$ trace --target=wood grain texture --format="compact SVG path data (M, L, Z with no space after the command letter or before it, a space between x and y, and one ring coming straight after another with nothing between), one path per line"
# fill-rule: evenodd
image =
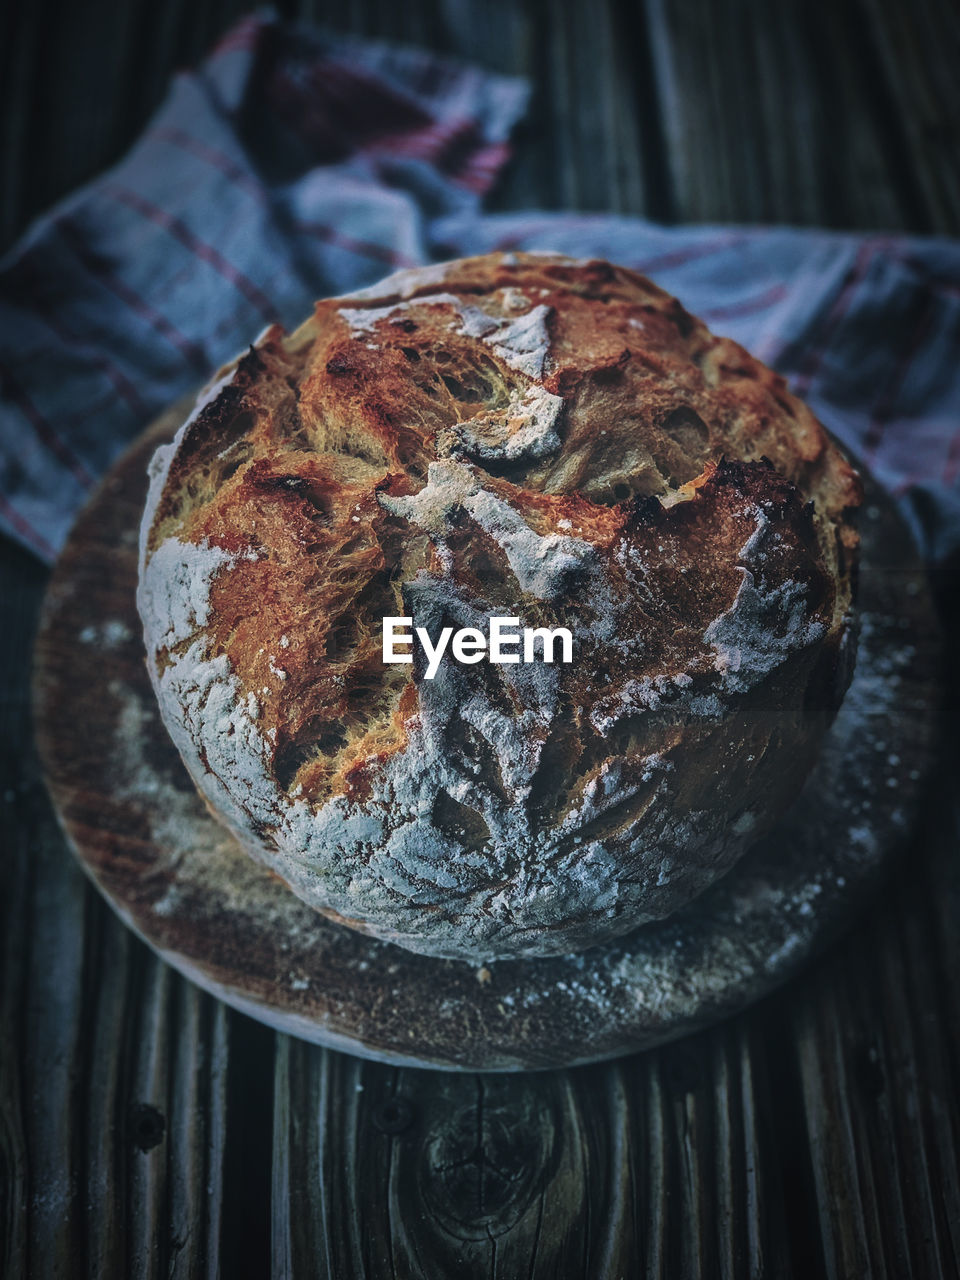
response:
M778 1187L775 1155L759 1134L769 1102L757 1095L753 1075L757 1047L746 1024L739 1020L691 1043L608 1065L522 1077L464 1076L394 1069L315 1051L295 1041L282 1041L276 1057L275 1275L307 1275L312 1260L323 1260L322 1275L453 1275L512 1277L667 1275L717 1274L726 1277L787 1274L782 1220L766 1206ZM368 1193L361 1208L356 1193L362 1186Z
M800 0L638 0L423 0L401 5L383 0L277 0L280 14L326 23L339 30L418 43L533 80L532 108L516 134L515 159L493 197L494 207L566 207L640 214L660 220L758 221L960 233L960 92L955 71L960 50L960 10L947 0L840 0L810 4ZM194 62L250 5L248 0L150 5L94 0L80 7L61 0L38 0L35 4L0 6L0 244L8 244L32 216L121 156L163 98L171 72Z
M0 572L3 606L0 740L3 746L0 894L4 912L0 1061L0 1274L5 1276L212 1276L225 1274L222 1236L228 1113L246 1127L250 1086L231 1083L248 1072L258 1072L263 1091L269 1095L269 1060L249 1051L250 1032L240 1032L241 1055L231 1061L231 1023L225 1008L177 978L124 930L67 859L29 744L29 722L23 682L29 669L33 627L44 577L26 555L4 543Z
M254 1275L279 1277L439 1275L424 1247L464 1260L462 1274L549 1275L935 1277L960 1274L958 1105L960 1089L960 865L953 783L944 784L913 854L862 924L804 978L744 1017L665 1050L543 1081L544 1093L491 1102L474 1079L393 1070L274 1037L167 976L96 900L71 863L46 802L29 742L27 695L31 636L45 576L24 552L0 546L0 897L3 919L0 989L0 1274L5 1276ZM343 5L283 2L278 7L355 31L423 42L534 78L534 100L496 204L616 208L664 219L732 218L960 232L957 6L945 0L842 0L834 6L740 0L650 0L638 5L458 0L349 0ZM248 5L239 0L130 4L41 0L0 10L0 235L7 244L30 216L117 157L141 129L173 70L195 58ZM539 1160L533 1192L509 1139L525 1122ZM406 1115L381 1109L398 1096L419 1106L402 1132L383 1133ZM130 1138L157 1132L144 1104L164 1116L163 1138L146 1152ZM493 1130L507 1105L508 1139ZM960 577L942 581L947 604ZM952 747L944 778L957 777Z

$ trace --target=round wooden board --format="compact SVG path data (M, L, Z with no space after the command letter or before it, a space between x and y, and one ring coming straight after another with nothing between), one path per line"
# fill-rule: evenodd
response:
M173 434L185 411L180 404L153 426L117 463L77 523L51 580L36 650L35 703L37 736L50 790L66 834L86 870L125 922L182 973L237 1008L281 1030L332 1047L399 1064L472 1070L533 1069L595 1061L661 1043L738 1010L792 975L850 917L909 828L931 755L938 653L933 609L911 539L890 500L870 488L863 523L864 549L860 588L861 646L854 680L813 775L787 819L720 882L683 912L605 947L572 957L490 963L482 968L418 956L322 919L244 853L201 802L160 720L147 676L135 600L138 525L146 491L146 465L155 447Z

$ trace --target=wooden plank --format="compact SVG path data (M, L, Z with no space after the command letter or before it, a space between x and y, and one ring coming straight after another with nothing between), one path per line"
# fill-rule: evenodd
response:
M89 1074L89 1090L86 1107L86 1139L80 1152L83 1185L86 1189L86 1240L91 1273L105 1275L118 1274L126 1268L126 1245L123 1166L113 1158L117 1137L119 1100L123 1095L120 1056L117 1052L118 1029L124 1026L131 990L131 969L135 959L133 941L128 932L115 927L101 904L92 904L88 921L87 953L99 952L96 968L99 979L95 1004L89 1018L89 1062L96 1067Z
M957 1118L957 1069L948 1038L957 1022L956 994L945 989L930 937L929 906L944 889L904 870L898 875L874 913L796 993L791 1021L799 1052L807 1124L828 1271L831 1276L892 1273L898 1276L950 1277L956 1274L960 1223L960 1145Z
M956 232L960 226L960 129L954 66L960 43L955 12L926 0L908 9L887 0L871 0L866 14L850 0L818 11L796 0L781 4L648 0L642 22L613 0L588 6L577 0L522 5L478 0L399 6L360 1L334 15L341 29L411 41L534 78L535 92L529 118L518 132L517 156L495 201L504 208L533 204L644 213L658 218L808 222ZM76 10L78 29L68 22L39 20L8 16L9 104L4 215L10 228L116 158L135 136L163 96L171 69L192 63L245 8L238 0L219 6L160 6L115 14L107 2ZM91 76L91 61L74 54L86 40L110 74ZM299 13L330 21L328 6L303 0ZM83 109L58 112L54 104L70 99Z
M31 1275L50 1278L66 1273L82 1249L82 1215L77 1160L83 1137L83 1122L78 1087L79 1065L84 1059L83 959L85 948L86 885L78 868L64 864L64 851L50 809L38 804L25 827L31 858L31 891L28 901L27 932L28 964L26 978L28 994L18 1038L23 1048L24 1124L30 1156L30 1192L28 1230Z
M33 850L34 812L38 804L40 785L37 767L29 768L32 756L21 747L29 735L26 680L32 641L45 575L27 553L0 539L0 596L3 624L0 628L0 910L2 917L0 976L0 1275L9 1276L26 1275L29 1253L28 1207L30 1202L32 1168L42 1157L31 1149L25 1102L29 1081L23 1063L23 1039L27 1005L32 996L28 981Z
M31 164L29 152L29 114L31 99L31 78L36 64L45 14L43 0L37 0L36 5L0 5L0 138L0 247L10 244L31 211L25 192Z
M779 1185L775 1150L762 1134L769 1106L754 1084L763 1062L746 1021L738 1021L669 1049L595 1067L514 1077L448 1074L388 1068L280 1038L274 1092L274 1276L445 1275L516 1277L624 1276L644 1262L644 1275L671 1277L716 1273L724 1277L790 1275L776 1202Z
M4 744L2 807L3 964L0 1009L0 1274L7 1276L217 1276L221 1245L228 1075L228 1011L176 976L130 935L80 875L55 825L33 755L17 748L28 735L27 669L35 617L45 576L26 554L4 543L0 555L0 596L4 603L4 626L0 631L0 743ZM241 1053L234 1074L251 1066Z
M866 32L873 45L878 80L885 87L891 115L896 119L904 145L913 159L912 172L920 190L930 229L957 235L960 204L960 166L957 159L960 145L960 113L957 106L957 81L948 68L960 65L960 12L956 5L927 0L906 6L894 0L867 0L864 10Z
M956 232L960 226L957 180L960 175L960 127L955 80L950 94L931 94L930 84L942 83L950 59L904 6L873 4L869 22L852 2L812 7L796 0L773 6L757 0L741 5L709 3L705 0L648 0L646 5L678 218L682 220L756 221L765 220ZM955 25L941 20L932 29L945 31L948 49L955 44Z

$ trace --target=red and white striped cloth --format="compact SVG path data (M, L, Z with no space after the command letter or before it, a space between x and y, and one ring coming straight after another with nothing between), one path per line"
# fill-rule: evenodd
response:
M115 455L168 403L197 385L274 319L293 327L316 298L368 284L393 268L499 247L544 248L605 257L645 271L713 326L783 371L824 421L904 503L931 559L941 559L960 547L960 244L945 240L763 228L660 227L629 218L531 213L485 216L479 203L507 158L509 133L528 100L526 84L424 52L332 36L258 15L235 27L199 69L176 77L168 99L136 146L116 167L40 218L0 264L0 528L49 561L56 555L78 510Z

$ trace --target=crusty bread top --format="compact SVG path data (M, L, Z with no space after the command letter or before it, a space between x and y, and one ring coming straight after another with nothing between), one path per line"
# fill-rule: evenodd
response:
M717 337L644 277L605 262L507 253L399 274L366 291L319 303L312 318L288 338L275 326L237 362L158 461L144 531L141 602L161 703L164 672L204 636L199 658L221 660L247 718L179 716L177 734L200 745L200 771L220 777L212 799L240 831L275 847L276 827L203 752L213 733L256 733L263 770L276 795L318 811L329 800L383 808L386 774L406 752L405 770L430 769L424 735L466 770L399 808L427 804L425 824L448 838L442 857L467 857L491 846L491 812L524 809L524 829L533 841L582 812L578 844L640 831L639 783L622 787L627 811L617 813L610 763L633 760L640 772L709 736L717 760L723 756L716 730L743 698L756 698L755 716L783 714L806 758L843 692L838 656L850 607L856 534L848 516L859 500L859 479L814 417L775 374L734 343ZM426 685L421 667L383 665L380 626L387 614L473 626L493 613L521 614L526 625L568 625L578 638L573 667L470 668ZM316 904L379 927L360 890L320 890ZM482 694L483 720L456 715L454 703ZM819 705L805 722L798 708L810 686ZM744 793L752 793L756 771L744 765ZM606 802L590 800L605 777Z

